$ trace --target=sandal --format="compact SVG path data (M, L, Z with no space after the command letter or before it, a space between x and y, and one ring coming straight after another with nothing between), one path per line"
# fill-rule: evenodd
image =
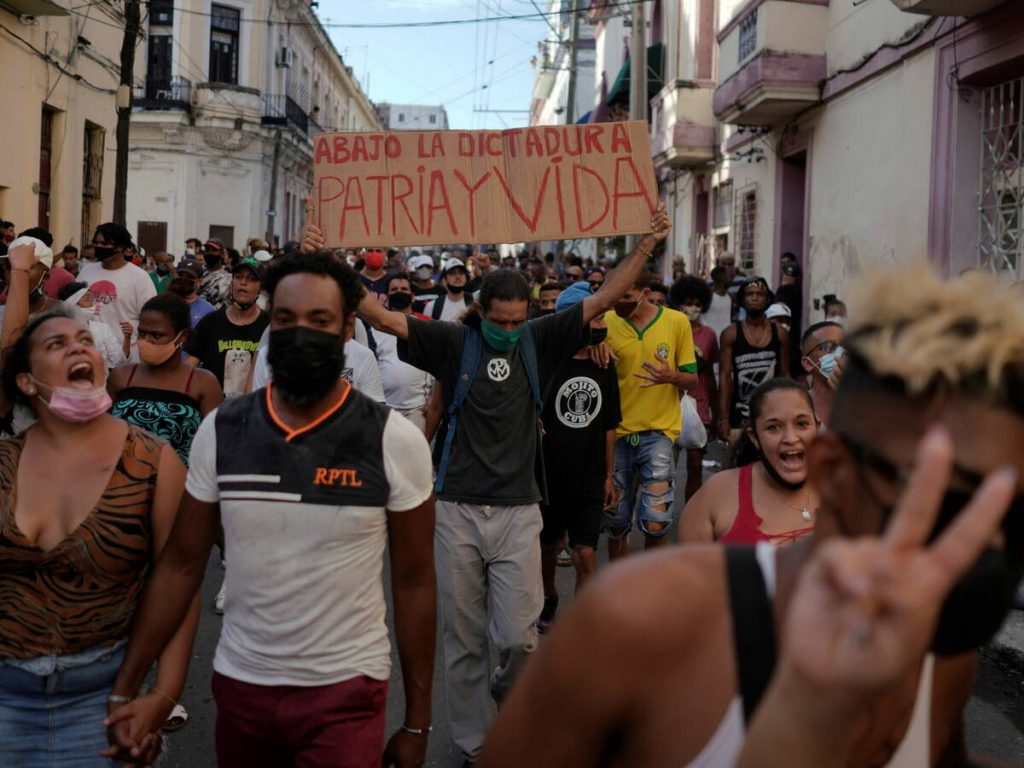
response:
M163 732L173 732L181 729L187 724L189 717L187 710L181 705L177 703L163 725Z

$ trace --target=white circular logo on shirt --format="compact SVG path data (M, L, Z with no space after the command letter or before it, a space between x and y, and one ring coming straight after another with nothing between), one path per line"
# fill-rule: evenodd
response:
M562 424L570 428L584 428L591 424L600 411L602 400L601 390L595 381L587 377L574 377L566 381L559 389L556 400L556 411L557 417Z
M487 370L489 378L493 381L498 382L506 380L510 374L510 367L508 361L503 358L493 358L488 363Z

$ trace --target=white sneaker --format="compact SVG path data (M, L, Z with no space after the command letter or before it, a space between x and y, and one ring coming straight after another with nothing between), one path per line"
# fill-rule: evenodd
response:
M224 579L214 601L214 612L218 615L223 615L226 596L226 579Z

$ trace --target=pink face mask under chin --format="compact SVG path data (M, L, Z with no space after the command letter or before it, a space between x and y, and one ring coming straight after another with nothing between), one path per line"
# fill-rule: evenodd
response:
M31 377L36 384L51 391L51 397L48 402L38 395L37 396L53 414L66 421L76 423L82 423L90 421L108 411L113 404L105 384L89 390L82 390L66 387L51 387Z

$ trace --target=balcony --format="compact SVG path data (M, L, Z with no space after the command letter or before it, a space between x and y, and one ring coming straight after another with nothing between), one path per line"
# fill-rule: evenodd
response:
M198 118L202 118L207 125L228 127L248 122L258 122L261 114L260 92L256 89L225 83L202 83L195 86L195 108Z
M309 116L297 102L289 96L278 94L276 95L266 95L262 97L263 104L262 123L266 125L291 125L303 133L309 134Z
M652 151L655 167L683 167L699 165L714 159L715 123L712 105L714 90L713 83L676 80L665 86L652 100Z
M1006 0L891 0L899 9L906 12L938 16L962 16L969 17L983 13L1003 4Z
M775 125L784 122L801 110L817 102L820 97L820 84L827 75L825 51L828 16L828 0L750 0L718 34L720 49L720 85L714 93L713 110L718 121L741 125Z
M136 90L133 96L133 106L143 110L182 111L191 112L192 106L191 101L192 85L191 81L185 78L173 78L163 81L147 81L146 86Z

